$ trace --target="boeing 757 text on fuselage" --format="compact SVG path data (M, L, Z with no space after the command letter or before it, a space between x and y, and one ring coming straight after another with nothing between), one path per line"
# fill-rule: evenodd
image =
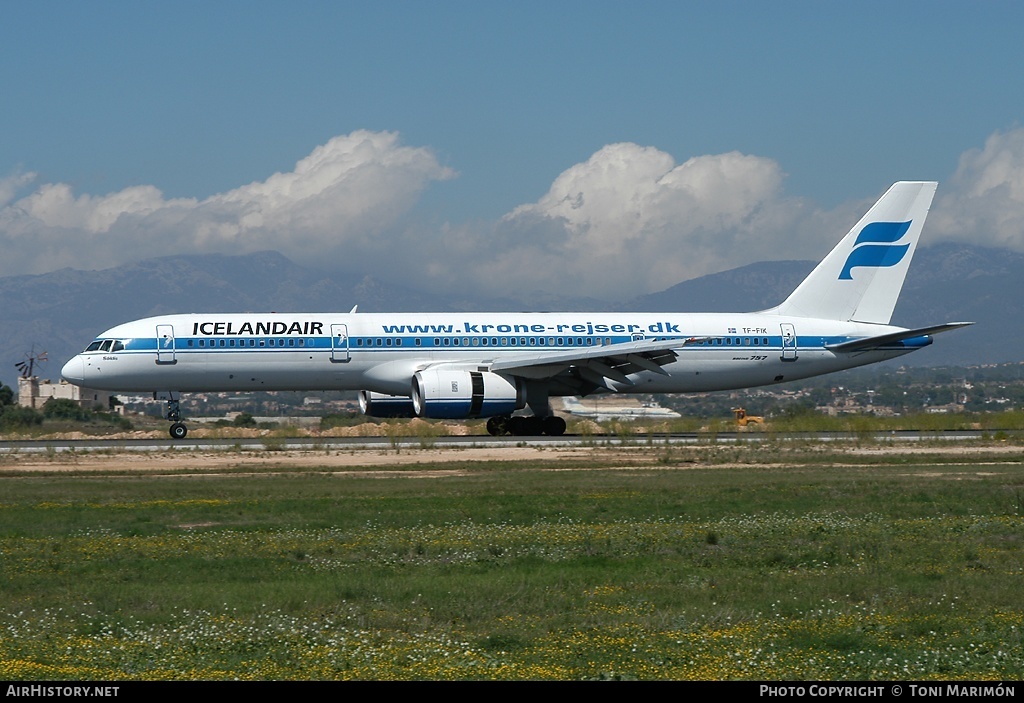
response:
M171 437L182 439L188 433L178 410L181 392L297 390L359 390L362 412L376 417L486 418L490 434L564 434L565 421L551 412L551 396L586 396L597 393L688 393L762 386L820 375L898 357L930 344L932 335L971 323L954 322L910 330L889 324L937 186L933 181L895 183L782 304L770 310L743 313L576 313L404 314L328 313L308 314L182 314L153 317L121 324L102 333L63 367L62 376L72 384L115 392L146 392L166 401Z

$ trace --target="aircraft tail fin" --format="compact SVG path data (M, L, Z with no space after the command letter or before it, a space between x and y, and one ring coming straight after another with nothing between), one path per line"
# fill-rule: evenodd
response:
M937 186L937 182L897 182L891 187L781 305L772 312L785 315L884 324L889 323L914 253Z

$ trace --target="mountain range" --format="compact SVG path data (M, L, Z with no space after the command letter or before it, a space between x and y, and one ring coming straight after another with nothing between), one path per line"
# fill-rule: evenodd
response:
M39 376L57 378L61 364L107 328L124 321L172 312L347 311L358 304L360 312L493 311L539 310L600 311L749 311L770 308L784 299L816 264L811 261L762 262L685 281L665 290L619 303L563 296L508 298L446 297L383 282L365 274L332 274L299 266L275 251L242 255L187 255L157 258L99 271L82 271L68 268L45 274L2 277L0 281L0 324L0 380L11 384L17 375L14 365L34 352L48 351L49 362L38 369ZM1020 318L1024 255L1010 251L941 243L918 250L892 321L906 328L962 320L977 322L974 327L941 335L932 346L899 360L912 365L970 365L1021 361L1024 347L1024 327Z

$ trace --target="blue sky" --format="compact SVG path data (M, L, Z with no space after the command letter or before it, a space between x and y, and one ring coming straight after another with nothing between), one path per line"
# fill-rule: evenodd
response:
M1024 136L1021 131L1024 4L1007 2L515 2L1 2L0 37L0 241L6 253L0 275L43 272L64 266L100 268L151 255L276 248L301 263L368 273L438 289L470 284L493 294L520 288L603 297L650 292L690 277L762 259L821 256L844 233L867 203L900 178L939 180L940 195L924 235L1024 250ZM588 206L565 211L557 204L568 199ZM686 183L665 191L666 174Z

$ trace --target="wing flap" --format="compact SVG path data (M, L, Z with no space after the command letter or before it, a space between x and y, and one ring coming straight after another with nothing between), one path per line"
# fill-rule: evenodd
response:
M684 340L677 339L667 340L644 340L570 350L558 353L547 353L541 356L531 353L524 353L505 356L491 363L490 370L512 372L534 366L566 364L577 365L589 360L600 360L613 367L624 363L616 358L634 354L651 359L666 357L663 363L667 363L677 357L671 350L696 343L697 337Z
M588 381L599 386L608 387L608 380L633 385L627 375L644 371L649 371L669 375L662 367L675 360L678 356L673 350L697 343L703 338L663 339L640 340L604 346L592 347L539 356L532 354L520 354L504 357L491 363L488 370L531 378L550 378L566 372L576 373Z

